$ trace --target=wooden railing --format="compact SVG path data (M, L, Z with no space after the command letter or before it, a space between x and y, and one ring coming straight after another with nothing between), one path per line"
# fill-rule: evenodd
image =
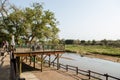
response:
M87 71L85 70L79 69L78 67L69 65L59 64L59 66L56 65L58 64L54 62L50 63L54 66L53 67L55 66L59 68L57 69L61 69L61 68L67 71L69 71L70 70L75 72L77 74L75 75L81 74L89 77L88 78L88 79L95 78L96 79L103 80L104 77L104 80L110 80L108 79L115 80L120 80L120 78L115 77L108 74L102 74L94 71L88 70ZM94 76L93 74L95 74L99 76L102 76L102 79L99 77ZM45 63L49 64L49 61L47 60L45 60Z
M21 48L19 49L28 50L34 51L37 50L65 50L65 45L63 44L54 45L50 44L39 44L41 45L36 45L22 46L16 46L16 49Z

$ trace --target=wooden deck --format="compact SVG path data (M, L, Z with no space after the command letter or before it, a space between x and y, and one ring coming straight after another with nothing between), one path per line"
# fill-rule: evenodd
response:
M57 70L59 67L59 60L60 54L66 53L65 52L64 50L45 50L31 51L26 51L20 50L22 51L17 51L13 52L13 55L14 57L17 61L19 74L23 73L22 72L22 64L23 60L27 59L26 60L27 63L28 59L29 59L30 66L33 61L33 67L35 68L36 57L39 55L40 60L41 64L41 71L42 73L43 63L43 62L48 55L49 59L49 66L52 64L50 63L56 60L57 60L57 66L58 64ZM54 55L55 57L53 61L51 61L51 55Z

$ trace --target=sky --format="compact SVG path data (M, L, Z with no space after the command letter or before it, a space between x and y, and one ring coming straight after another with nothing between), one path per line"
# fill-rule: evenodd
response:
M41 3L42 1L44 9L48 10L48 9L53 12L54 12L55 16L55 18L59 21L59 25L57 27L60 29L59 36L60 39L71 39L88 40L100 40L104 39L111 40L116 40L120 39L120 0L9 0L10 3L14 4L19 7L22 8L28 7L32 5L32 3L36 2Z

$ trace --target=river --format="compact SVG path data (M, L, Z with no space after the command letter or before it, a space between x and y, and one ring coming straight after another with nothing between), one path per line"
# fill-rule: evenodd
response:
M80 69L86 70L90 70L104 74L106 74L106 73L115 77L116 77L120 78L120 63L110 61L96 58L82 57L81 56L81 55L74 53L66 53L62 55L60 59L60 63L67 65L65 64L67 64L78 67Z

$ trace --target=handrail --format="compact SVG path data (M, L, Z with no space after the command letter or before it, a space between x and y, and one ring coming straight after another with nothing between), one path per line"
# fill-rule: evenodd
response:
M15 48L25 48L23 49L27 48L33 51L38 50L65 50L65 45L63 44L56 44L58 45L50 44L42 44L36 45L38 44L34 45L30 45L25 47L26 46L21 47L23 46L18 46Z

